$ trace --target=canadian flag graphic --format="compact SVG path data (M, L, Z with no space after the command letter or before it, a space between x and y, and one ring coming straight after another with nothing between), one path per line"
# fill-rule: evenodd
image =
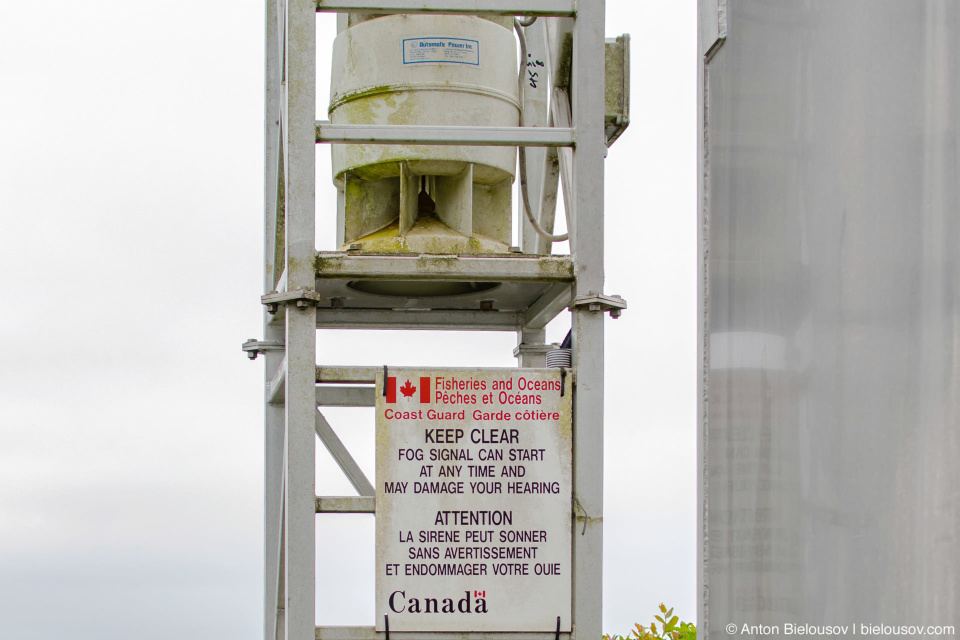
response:
M386 402L394 405L397 401L398 381L397 377L392 376L388 376L386 386ZM430 384L430 377L419 377L419 402L423 404L431 403ZM409 379L404 379L404 383L399 388L402 398L406 400L414 396L418 389Z

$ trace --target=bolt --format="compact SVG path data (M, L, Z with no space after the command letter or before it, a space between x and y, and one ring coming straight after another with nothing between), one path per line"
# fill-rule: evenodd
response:
M480 300L480 311L493 311L493 306L494 300Z
M258 355L258 351L249 351L247 354L249 359L254 360L256 359Z
M615 308L610 310L610 314L611 318L616 319L618 319L621 315L622 310L618 308Z
M295 302L299 310L306 310L309 305L308 301L304 299L300 299Z
M268 303L266 306L269 314L272 315L276 314L278 310L278 304L276 303Z
M362 243L352 243L348 246L347 251L358 251L362 249Z

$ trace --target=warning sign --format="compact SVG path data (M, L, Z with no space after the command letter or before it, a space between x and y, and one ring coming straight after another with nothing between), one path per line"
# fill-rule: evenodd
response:
M385 380L382 373L377 378L376 565L377 629L383 631L387 614L391 631L555 631L559 615L562 630L570 631L572 493L571 376L556 369L390 369Z

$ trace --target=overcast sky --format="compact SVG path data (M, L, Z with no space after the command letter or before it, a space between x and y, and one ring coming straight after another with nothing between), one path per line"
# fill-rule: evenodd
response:
M0 638L194 639L262 637L262 361L249 362L239 348L244 339L261 336L263 121L263 7L261 1L6 2L0 20L0 266L0 364ZM694 0L608 0L606 35L632 34L632 125L611 150L606 165L606 293L625 296L630 307L618 321L607 320L606 373L604 631L625 634L635 621L647 623L661 600L687 620L695 617L696 53ZM320 332L318 362L330 364L513 366L514 335ZM373 518L369 516L318 517L318 623L373 625ZM372 410L329 410L328 417L370 477L374 477ZM332 249L335 234L328 148L318 147L318 249ZM319 16L319 117L325 110L334 17ZM350 494L349 486L318 446L318 493ZM547 336L560 341L570 324L564 313Z

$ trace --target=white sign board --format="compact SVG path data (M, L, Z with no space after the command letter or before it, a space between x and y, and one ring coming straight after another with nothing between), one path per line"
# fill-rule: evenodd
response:
M571 561L572 493L571 382L559 369L389 369L385 387L382 373L377 377L376 560L377 629L382 631L388 614L390 631L555 631L559 615L562 630L570 631L572 566Z

